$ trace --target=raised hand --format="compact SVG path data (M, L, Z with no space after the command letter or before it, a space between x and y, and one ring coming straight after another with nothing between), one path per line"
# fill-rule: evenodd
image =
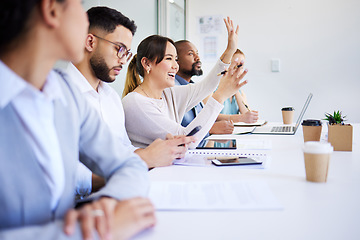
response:
M238 38L239 26L237 25L236 29L235 29L233 21L229 18L231 17L226 17L228 18L224 19L224 22L226 26L228 34L228 42L226 50L225 50L220 59L225 63L230 63L231 59L237 48L238 44Z
M237 61L234 61L230 66L228 70L225 74L221 79L218 88L213 95L213 98L222 104L228 98L234 95L240 88L246 84L247 84L247 80L240 82L244 77L247 73L248 71L246 68L243 72L241 68L236 68L236 66L241 62Z
M224 19L224 22L226 26L228 34L228 42L227 49L232 50L235 52L237 48L238 44L238 39L239 25L236 26L236 29L235 29L233 21L229 18L231 17L226 17L228 18Z

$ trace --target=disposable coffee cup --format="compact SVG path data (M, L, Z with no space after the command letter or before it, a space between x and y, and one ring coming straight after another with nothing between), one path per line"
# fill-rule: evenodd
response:
M304 156L306 175L306 180L313 182L327 182L328 171L331 153L333 152L333 148L330 143L326 143L314 141L309 141L304 143L303 152L304 150Z
M309 120L305 120L302 122L303 132L304 142L311 141L320 141L321 133L322 129L322 125L320 120L319 120L307 119Z
M293 122L293 118L295 109L292 107L285 107L281 109L282 113L283 121L284 124L292 124Z

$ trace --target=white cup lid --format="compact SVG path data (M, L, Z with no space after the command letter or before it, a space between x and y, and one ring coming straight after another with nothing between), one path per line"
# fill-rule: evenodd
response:
M333 152L333 148L330 143L324 142L313 141L309 141L304 143L303 151L306 153L317 154L325 154Z

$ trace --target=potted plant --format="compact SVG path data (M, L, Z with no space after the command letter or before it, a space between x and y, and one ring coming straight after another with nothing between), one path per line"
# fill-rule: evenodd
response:
M352 151L352 138L353 129L352 125L344 123L346 116L342 116L342 112L338 111L334 111L334 113L333 114L325 113L325 119L323 119L328 121L328 142L330 142L334 149L334 151Z

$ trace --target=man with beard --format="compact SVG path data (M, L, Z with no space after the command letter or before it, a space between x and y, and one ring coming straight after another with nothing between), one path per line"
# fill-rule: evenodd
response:
M110 128L121 144L125 145L139 155L147 164L149 168L161 166L171 165L175 158L183 157L186 151L186 147L180 145L187 144L195 140L191 137L179 136L173 137L168 135L166 140L157 139L145 149L135 148L131 143L126 132L123 107L119 95L107 83L114 82L116 77L120 72L122 67L132 56L130 49L133 36L136 30L136 26L134 22L116 10L105 7L94 7L88 10L89 24L89 32L86 40L85 49L85 56L83 60L76 65L70 64L67 71L73 81L80 89L83 95L97 111ZM81 196L86 196L91 190L96 191L105 184L104 180L97 176L92 174L84 165L80 164L78 168L76 193Z
M175 78L175 85L186 85L194 82L190 79L194 76L200 76L204 73L201 68L201 63L198 51L194 44L186 40L183 40L175 42L175 46L177 50L178 58L179 70ZM228 115L230 114L220 114L217 120L212 127L209 132L211 134L232 134L234 127L233 122L256 122L257 118L257 113L249 112L239 115L241 114ZM185 127L193 120L203 107L203 103L201 102L185 114L181 124ZM201 142L199 145L201 146L205 142Z

